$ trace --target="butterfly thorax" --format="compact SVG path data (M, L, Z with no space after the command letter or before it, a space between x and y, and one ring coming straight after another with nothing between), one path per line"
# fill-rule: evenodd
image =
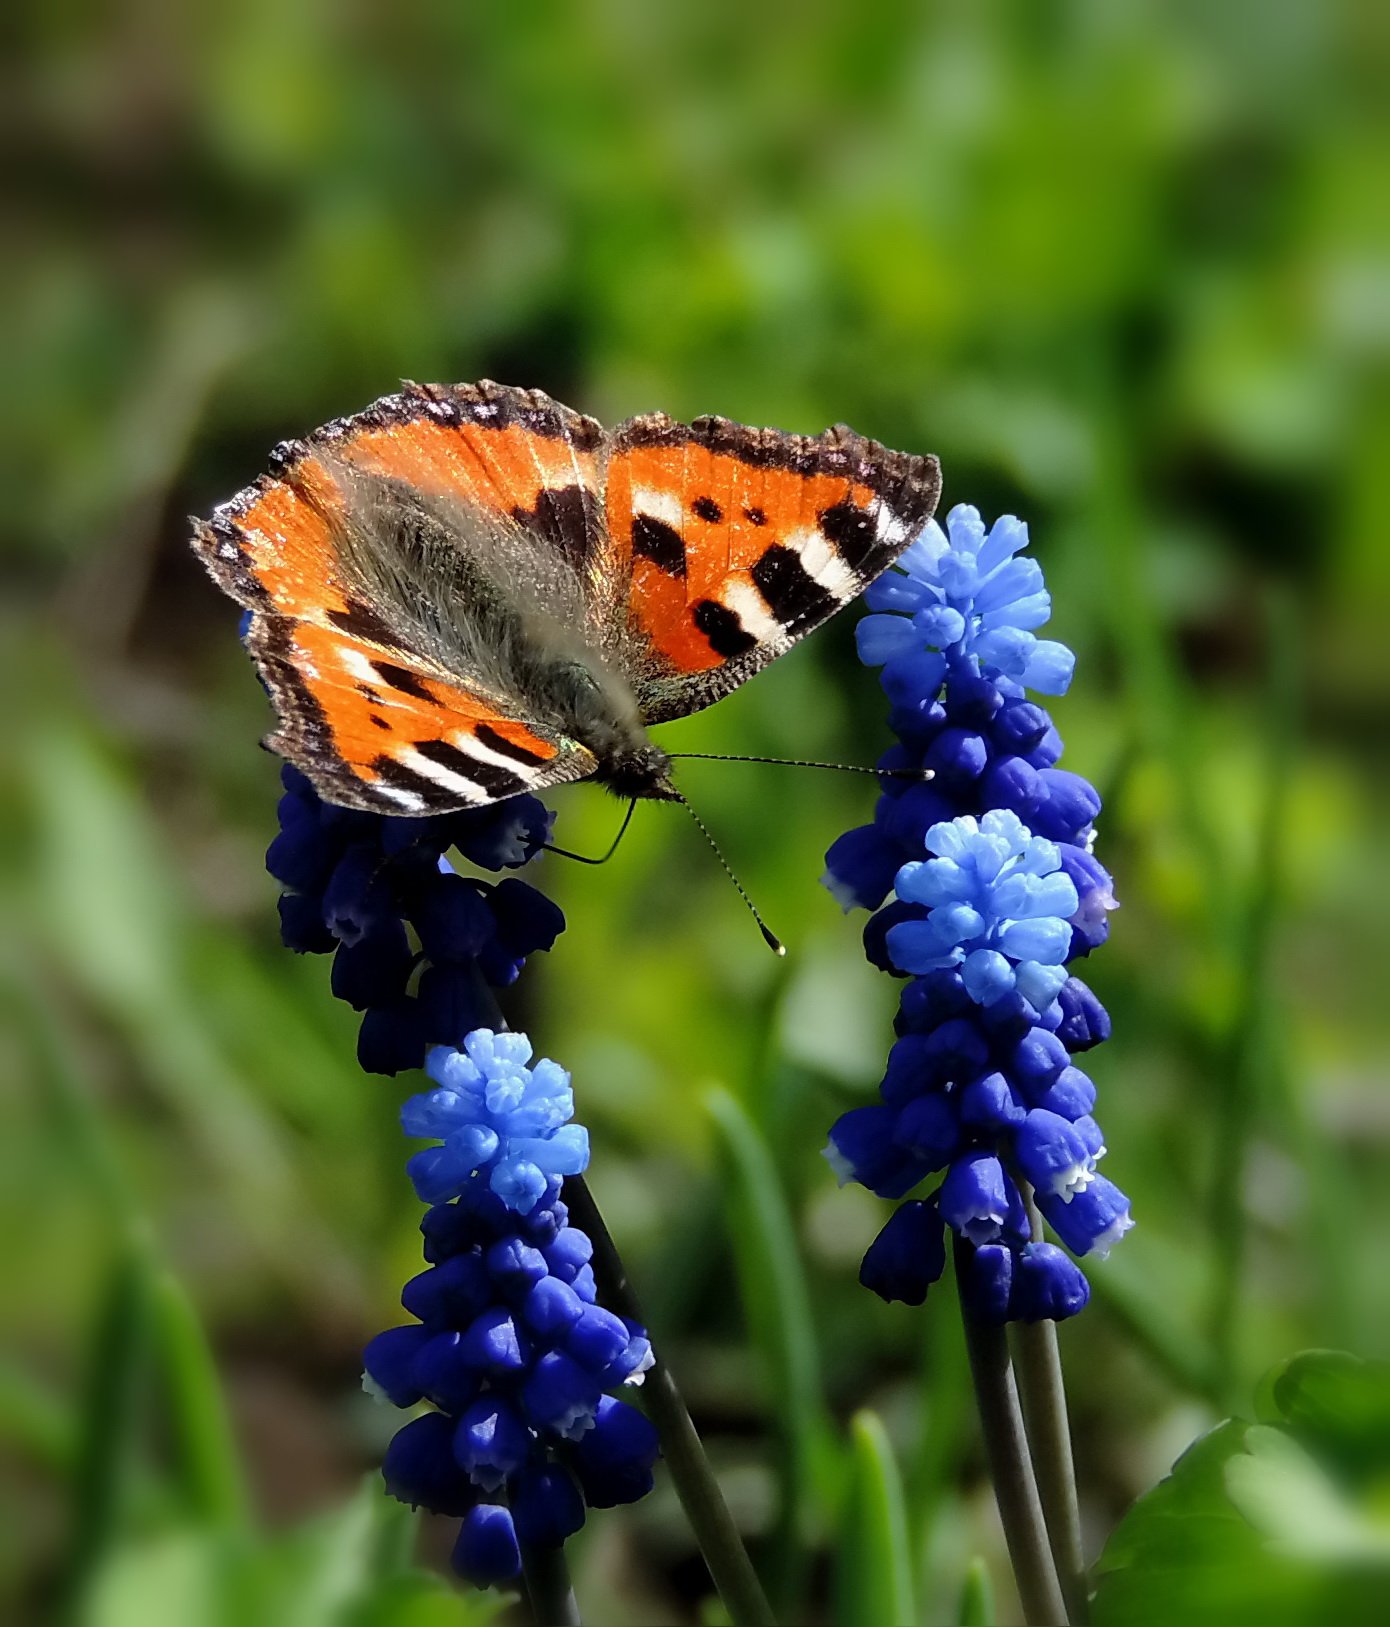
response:
M595 655L583 661L561 655L537 667L532 690L534 704L553 718L555 725L589 751L599 764L591 776L625 801L635 798L677 800L669 779L670 758L647 735L634 696L623 678ZM539 647L545 640L533 640Z

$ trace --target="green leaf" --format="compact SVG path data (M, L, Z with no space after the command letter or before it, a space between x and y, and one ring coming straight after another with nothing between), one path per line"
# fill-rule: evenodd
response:
M845 1504L837 1572L837 1627L905 1627L915 1621L913 1571L902 1483L895 1457L881 1420L874 1412L860 1411L851 1422L852 1456L848 1493Z
M1113 1534L1095 1569L1095 1627L1157 1627L1181 1620L1189 1627L1249 1622L1265 1627L1304 1627L1309 1621L1367 1622L1380 1619L1390 1571L1390 1527L1374 1507L1358 1505L1334 1473L1349 1421L1377 1418L1372 1365L1327 1352L1309 1352L1287 1364L1262 1386L1261 1415L1283 1417L1283 1424L1228 1420L1193 1444L1158 1485L1138 1500ZM1378 1462L1383 1475L1390 1461L1383 1450Z
M82 1597L89 1577L94 1574L116 1539L139 1466L142 1380L150 1335L151 1305L151 1266L147 1242L139 1235L128 1238L112 1268L91 1348L74 1477L76 1500L67 1584L74 1601Z
M1390 1524L1378 1523L1358 1509L1297 1441L1273 1426L1255 1425L1246 1432L1245 1451L1233 1457L1225 1467L1225 1487L1232 1503L1275 1552L1309 1559L1373 1564L1390 1562Z
M1283 1424L1312 1450L1355 1478L1384 1473L1390 1464L1390 1363L1365 1361L1344 1351L1314 1350L1299 1353L1264 1376L1257 1393L1256 1414L1263 1422Z

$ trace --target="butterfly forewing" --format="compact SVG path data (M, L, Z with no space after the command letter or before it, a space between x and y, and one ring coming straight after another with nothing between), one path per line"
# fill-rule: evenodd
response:
M635 678L644 718L650 723L688 714L718 699L824 621L890 564L933 511L940 484L936 460L890 452L842 427L812 438L754 429L714 417L683 426L652 414L618 427L607 463L606 511L616 551L631 563L630 621L637 653Z

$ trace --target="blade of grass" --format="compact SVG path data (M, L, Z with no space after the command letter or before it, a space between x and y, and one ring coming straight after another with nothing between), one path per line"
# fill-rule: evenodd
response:
M65 1577L67 1616L75 1616L91 1579L115 1542L138 1458L146 1357L150 1342L152 1279L150 1250L142 1233L127 1235L112 1266L89 1353L89 1369L73 1478L73 1519Z
M1280 895L1280 854L1296 740L1299 685L1296 609L1287 595L1270 591L1264 604L1269 667L1262 713L1266 720L1264 793L1259 820L1257 850L1244 910L1238 952L1238 991L1233 1007L1224 1090L1219 1094L1210 1200L1211 1233L1217 1246L1209 1315L1210 1335L1220 1386L1228 1397L1236 1384L1238 1361L1236 1337L1242 1303L1247 1222L1245 1182L1248 1149L1261 1111L1263 1045L1270 1018L1269 960Z
M908 1627L916 1620L912 1559L903 1489L898 1467L883 1424L876 1414L865 1410L856 1414L851 1423L852 1452L848 1492L841 1526L839 1558L836 1575L836 1627Z
M151 1290L155 1352L163 1382L161 1393L170 1428L179 1480L186 1507L195 1518L226 1530L245 1531L250 1521L248 1495L220 1381L201 1321L183 1286L171 1271L162 1268L154 1275Z
M971 1560L963 1583L957 1617L958 1627L994 1627L997 1617L993 1585L986 1562L982 1556L976 1556Z
M780 1501L775 1546L773 1602L778 1615L799 1620L808 1570L819 1466L831 1450L820 1394L818 1347L802 1260L770 1151L742 1105L726 1090L716 1087L707 1092L706 1102L732 1177L725 1190L728 1233L752 1339L763 1365L765 1393L777 1419L780 1448Z
M71 1473L77 1449L77 1425L67 1401L9 1359L0 1357L0 1437L11 1451L18 1451L46 1469L61 1474Z

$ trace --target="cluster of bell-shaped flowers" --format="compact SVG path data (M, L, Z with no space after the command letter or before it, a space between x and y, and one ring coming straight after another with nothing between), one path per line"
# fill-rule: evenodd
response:
M827 853L826 885L844 906L869 909L865 949L876 966L906 978L888 1067L877 1101L845 1112L832 1129L826 1154L839 1175L895 1199L940 1176L930 1196L902 1203L866 1254L860 1279L884 1297L920 1303L943 1269L948 1226L969 1246L962 1288L983 1314L999 1319L1060 1318L1083 1308L1089 1292L1085 1277L1063 1249L1034 1236L1022 1183L1026 1183L1053 1232L1073 1255L1102 1254L1131 1224L1127 1199L1096 1168L1105 1148L1093 1115L1096 1088L1074 1059L1109 1036L1109 1016L1071 967L1105 940L1114 899L1111 878L1092 854L1100 798L1088 781L1057 766L1063 744L1047 711L1025 692L1062 693L1073 675L1070 650L1034 635L1051 611L1037 562L1021 557L1027 527L1008 517L986 530L976 510L960 505L940 527L933 521L867 597L872 611L857 629L861 658L882 670L897 742L879 764L887 770L873 823L845 833Z
M529 1066L532 1048L524 1035L483 1030L469 1035L462 1050L430 1055L437 1088L408 1102L401 1117L408 1134L442 1139L442 1145L413 1155L408 1168L418 1193L431 1205L421 1222L427 1268L405 1285L401 1301L415 1321L377 1335L363 1356L369 1387L399 1407L430 1406L395 1434L383 1463L388 1491L404 1502L463 1519L453 1558L460 1573L481 1587L516 1577L525 1547L557 1547L584 1524L585 1509L635 1501L651 1489L657 1437L646 1416L611 1392L640 1383L653 1358L644 1329L599 1305L589 1236L569 1223L560 1180L587 1164L587 1135L570 1121L574 1105L567 1072L546 1059Z

